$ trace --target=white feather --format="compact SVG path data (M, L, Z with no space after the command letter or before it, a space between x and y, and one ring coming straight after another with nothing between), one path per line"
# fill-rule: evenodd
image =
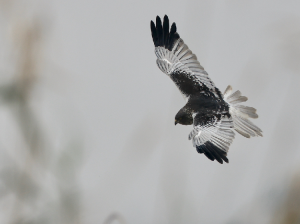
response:
M234 128L237 132L244 136L248 138L256 136L262 136L262 130L252 123L248 118L257 118L258 116L256 113L256 109L254 108L241 105L239 103L247 101L247 97L241 95L241 92L239 91L232 93L232 87L228 86L225 91L224 94L224 99L229 105L229 112L231 115L233 120Z
M235 135L232 130L233 126L234 128L232 119L230 118L225 117L218 121L202 126L198 125L193 127L195 128L190 132L189 136L189 140L192 140L193 142L194 147L202 145L206 142L208 141L212 143L222 150L226 152L228 152L230 144L231 144L233 140ZM195 117L193 113L193 118Z
M200 64L200 63L197 59L196 55L192 53L192 52L180 37L174 45L171 51L165 48L160 46L155 48L155 53L157 57L157 64L161 71L168 75L168 76L176 70L179 71L184 72L189 75L194 77L200 83L204 83L209 89L214 90L215 86L204 69Z

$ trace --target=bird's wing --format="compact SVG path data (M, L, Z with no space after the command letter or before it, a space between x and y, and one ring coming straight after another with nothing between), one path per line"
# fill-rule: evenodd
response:
M170 30L169 27L169 20L167 16L164 17L163 26L159 15L156 18L156 26L152 20L151 23L151 28L152 36L155 47L155 53L157 57L157 64L161 71L168 75L175 83L183 95L187 98L192 94L204 91L213 93L217 98L222 98L222 93L217 89L212 81L209 77L208 74L200 64L196 57L180 37L176 30L176 25L177 24L173 23Z
M196 148L199 153L204 153L210 160L214 161L215 159L222 164L223 160L228 163L227 153L229 149L229 147L232 142L234 138L235 134L232 129L234 128L232 119L225 116L219 118L213 115L209 115L205 113L198 113L193 116L194 118L194 128L189 135L189 140L192 140L193 144Z

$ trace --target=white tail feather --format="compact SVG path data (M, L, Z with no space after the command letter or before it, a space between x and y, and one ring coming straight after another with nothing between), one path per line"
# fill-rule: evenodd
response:
M239 103L247 101L247 97L241 95L241 92L239 91L232 93L232 87L229 85L226 89L224 93L224 99L229 105L229 111L232 117L234 125L234 129L243 136L248 138L256 136L262 136L262 130L252 123L248 118L258 118L258 115L256 113L256 109L252 107L241 105Z

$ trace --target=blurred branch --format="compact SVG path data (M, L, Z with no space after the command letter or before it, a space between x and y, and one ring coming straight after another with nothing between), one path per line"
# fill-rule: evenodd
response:
M111 224L115 221L117 221L121 224L127 224L124 218L118 213L112 213L112 214L108 216L106 220L105 220L103 224Z

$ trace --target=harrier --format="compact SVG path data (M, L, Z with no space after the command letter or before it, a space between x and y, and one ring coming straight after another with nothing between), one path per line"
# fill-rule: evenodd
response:
M262 130L252 123L248 118L257 118L256 109L239 104L248 100L247 97L241 95L240 91L233 92L231 86L228 86L223 95L212 81L193 53L179 36L175 22L169 29L169 18L165 15L163 23L158 15L156 18L156 24L151 20L151 28L152 36L155 47L155 53L157 57L157 65L162 72L168 75L178 88L186 101L185 106L179 110L175 117L175 125L178 123L184 125L193 125L193 129L189 135L189 140L191 140L198 153L202 153L209 159L213 161L217 160L221 165L224 161L228 163L227 153L235 135L234 130L245 137L262 136Z

